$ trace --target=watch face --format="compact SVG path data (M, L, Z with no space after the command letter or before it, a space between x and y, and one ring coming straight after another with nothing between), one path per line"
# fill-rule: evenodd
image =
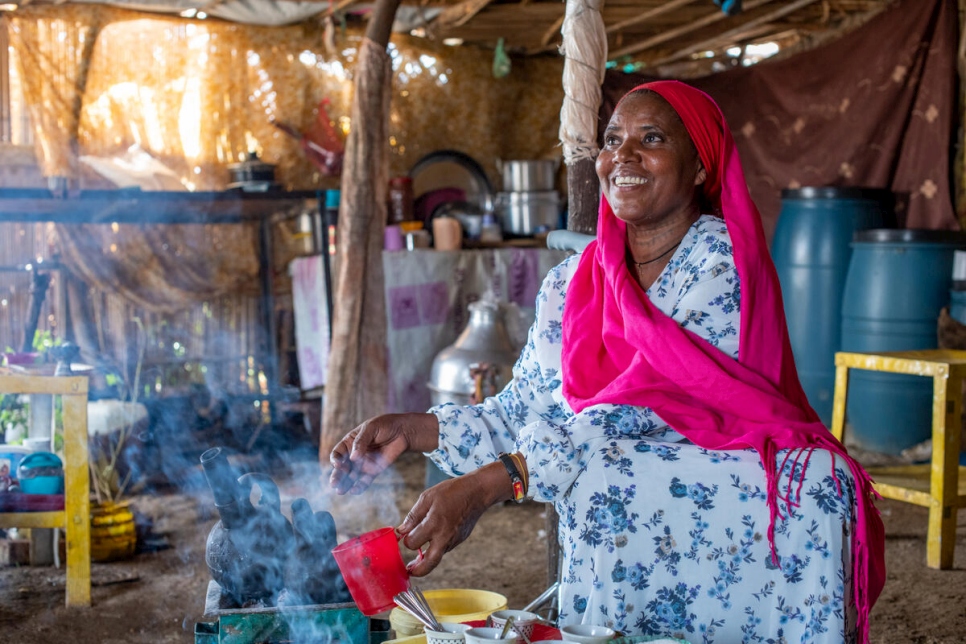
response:
M525 492L523 480L517 467L516 462L511 456L502 452L499 456L500 461L503 463L509 475L513 491L513 500L518 503L522 503L525 499Z
M522 481L518 477L512 481L514 494L514 499L517 503L521 503L525 498L525 494L523 489L523 485Z

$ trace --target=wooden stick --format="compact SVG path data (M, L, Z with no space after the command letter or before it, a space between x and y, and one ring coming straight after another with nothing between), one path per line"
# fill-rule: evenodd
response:
M223 3L223 0L210 0L209 2L205 3L202 7L198 8L198 12L210 12L210 11Z
M541 39L541 46L545 48L547 47L554 36L558 34L565 18L566 13L561 13L561 15L544 34Z
M431 29L434 34L438 35L451 28L463 26L489 4L493 0L463 0L457 4L448 7L440 13L431 25Z
M606 27L605 31L609 34L619 31L627 27L641 23L679 8L685 6L694 2L696 0L672 0L672 1L646 11L635 17L618 22Z
M643 51L653 46L694 31L730 17L720 10L715 10L715 12L689 24L673 29L668 30L645 40L614 51L610 55L611 60L627 55ZM748 11L769 3L775 0L752 0L744 4L744 10Z
M657 65L675 61L701 51L710 49L710 45L719 43L728 39L736 40L766 23L803 8L819 0L798 0L798 1L780 8L772 12L749 21L740 26L717 35L711 38L689 46L651 64Z
M329 15L333 15L343 10L352 4L356 3L358 0L340 0L333 6L332 6L328 13Z
M725 41L719 37L710 38L702 43L697 51L713 51L717 54L714 58L720 57L722 47L739 46L742 41L747 41L767 34L769 40L774 40L794 32L794 30L787 30L778 34L773 33L771 25L763 25L740 33ZM690 54L680 55L684 50L654 59L642 59L637 62L643 63L647 68L656 67L676 61Z

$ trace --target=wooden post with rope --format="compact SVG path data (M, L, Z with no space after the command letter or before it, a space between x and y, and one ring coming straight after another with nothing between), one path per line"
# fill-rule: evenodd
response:
M598 114L607 55L606 32L600 11L604 0L567 0L562 29L563 42L561 50L565 57L563 75L564 99L561 111L559 136L564 152L564 159L568 167L568 194L569 214L568 229L584 233L595 234L599 197L599 184L594 166L598 150L597 139Z
M327 462L330 451L343 435L367 418L384 410L388 394L387 363L385 340L387 331L382 256L389 169L388 135L391 74L391 63L387 50L392 25L400 0L377 0L361 46L341 186L339 250L339 264L334 283L334 307L331 345L320 435L319 460Z

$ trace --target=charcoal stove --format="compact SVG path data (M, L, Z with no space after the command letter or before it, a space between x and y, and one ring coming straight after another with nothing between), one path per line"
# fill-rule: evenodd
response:
M365 617L354 603L256 608L241 608L233 604L231 597L212 579L206 596L204 617L215 620L198 622L195 626L195 644L380 644L390 639L389 621Z

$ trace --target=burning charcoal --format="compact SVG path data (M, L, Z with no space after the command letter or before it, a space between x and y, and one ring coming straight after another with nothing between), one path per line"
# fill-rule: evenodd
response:
M331 552L337 543L335 522L329 512L321 511L313 513L308 501L301 498L292 503L292 520L295 539L295 547L286 570L286 587L294 598L298 598L304 604L326 604L352 602L351 597Z

